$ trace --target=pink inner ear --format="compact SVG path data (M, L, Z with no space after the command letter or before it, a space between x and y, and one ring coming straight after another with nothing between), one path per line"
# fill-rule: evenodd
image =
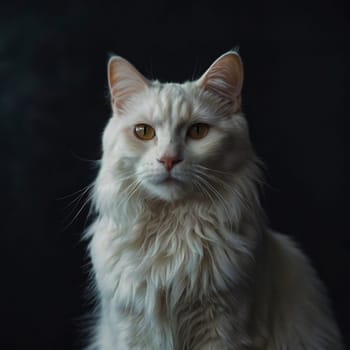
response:
M202 77L199 81L200 84L204 89L209 90L232 102L239 102L243 83L243 68L240 57L236 53L230 52L225 54L216 60Z
M120 57L116 56L111 58L108 64L108 76L109 88L112 99L112 107L118 110L122 109L126 101L149 86L147 79L132 65L126 60Z

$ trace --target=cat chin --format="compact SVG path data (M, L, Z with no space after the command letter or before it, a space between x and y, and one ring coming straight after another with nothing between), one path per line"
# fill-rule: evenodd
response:
M184 184L174 179L170 179L157 184L150 183L145 185L145 189L153 199L157 199L168 202L174 202L183 199L188 195L188 191L186 191Z

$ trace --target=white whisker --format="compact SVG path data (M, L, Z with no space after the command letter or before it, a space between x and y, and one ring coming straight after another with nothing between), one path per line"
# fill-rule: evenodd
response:
M196 172L197 178L200 182L201 181L208 191L209 191L215 196L222 206L225 213L227 219L229 223L231 231L233 228L233 223L228 206L227 199L226 201L222 195L221 195L219 191L217 191L213 185L204 177L205 175L198 172Z

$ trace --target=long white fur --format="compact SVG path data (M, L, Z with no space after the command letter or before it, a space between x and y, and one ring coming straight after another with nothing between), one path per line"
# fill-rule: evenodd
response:
M103 158L94 191L94 200L97 216L87 235L91 238L90 251L96 285L96 296L99 305L90 350L215 350L341 350L342 346L338 330L331 313L323 286L307 259L289 238L267 229L259 202L257 187L260 175L257 159L250 144L246 119L240 112L240 90L243 76L225 80L231 74L242 73L239 57L236 52L230 52L218 59L213 67L198 81L181 84L148 82L126 61L118 57L111 59L109 82L112 95L113 114L103 134ZM161 182L168 174L158 159L165 154L174 154L184 159L171 170L173 175L181 184ZM186 135L188 128L198 121L212 125L207 136L200 140L190 140ZM133 133L134 124L149 123L156 131L156 138L150 141L139 140Z

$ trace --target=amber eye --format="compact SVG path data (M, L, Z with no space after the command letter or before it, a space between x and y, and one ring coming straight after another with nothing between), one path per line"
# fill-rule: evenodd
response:
M150 126L146 124L137 124L134 129L134 132L137 137L142 140L150 140L154 138L155 136L155 130Z
M196 140L204 138L208 133L210 128L208 124L200 123L199 123L192 125L188 130L188 136L193 139L197 139Z

